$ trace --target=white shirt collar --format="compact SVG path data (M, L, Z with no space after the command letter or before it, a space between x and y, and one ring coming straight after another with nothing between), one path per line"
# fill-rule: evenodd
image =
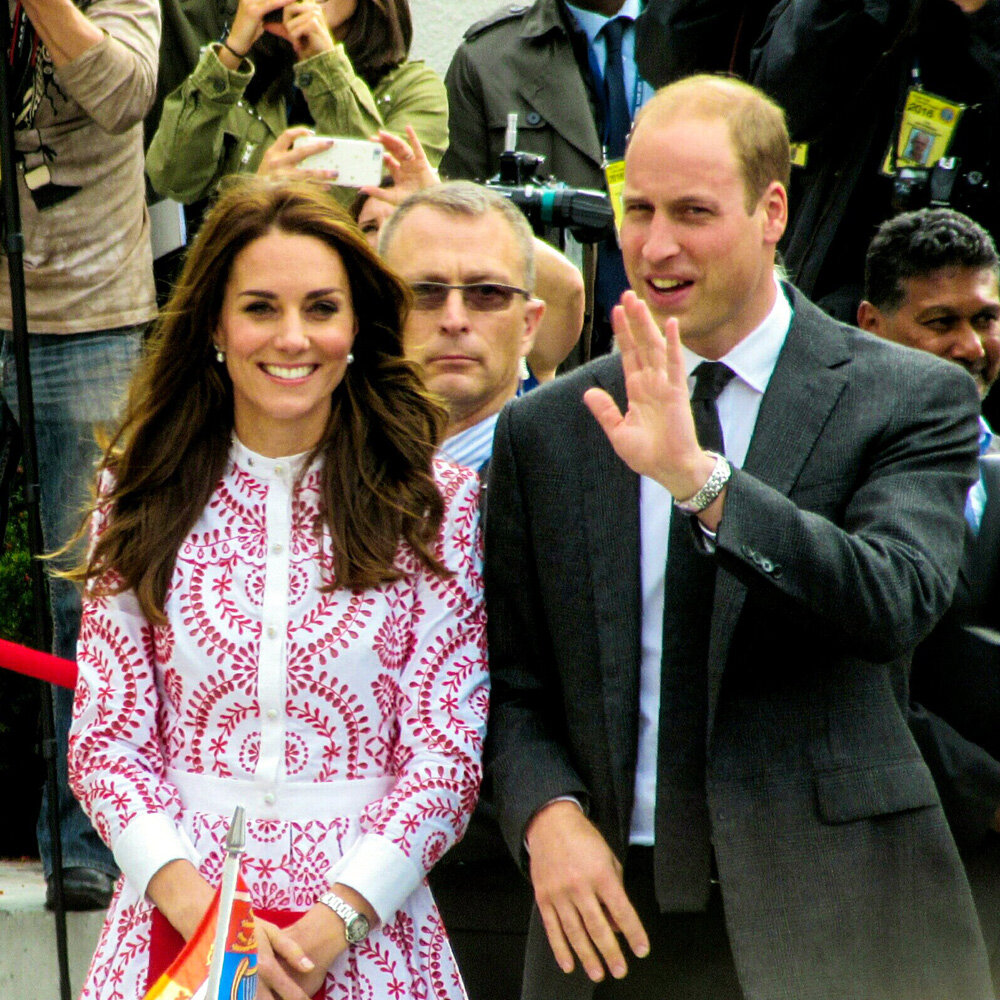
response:
M792 317L791 306L777 277L774 278L777 292L773 306L761 324L732 348L726 355L719 359L735 372L737 377L761 394L765 392L789 329ZM690 379L695 368L706 359L682 345L686 371Z
M597 36L606 23L616 17L625 16L631 18L633 23L641 12L641 0L626 0L618 13L609 17L593 11L585 10L568 3L566 5L572 15L587 37L589 44L593 45Z

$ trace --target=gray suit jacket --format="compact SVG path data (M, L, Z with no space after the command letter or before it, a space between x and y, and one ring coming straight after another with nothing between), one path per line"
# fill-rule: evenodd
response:
M966 881L933 784L905 723L909 653L947 607L958 567L963 531L962 504L975 467L977 398L969 378L955 367L838 325L794 292L795 318L761 406L746 462L730 481L715 557L718 567L708 667L708 755L706 793L730 939L745 994L763 1000L914 998L925 1000L982 1000L990 992L985 956ZM523 398L501 414L494 446L487 525L486 575L493 698L486 749L500 822L509 846L522 863L524 826L537 809L557 795L577 794L615 853L625 857L636 763L640 632L638 478L619 461L580 399L588 386L603 385L623 404L624 382L618 359L607 357ZM562 976L551 959L536 912L528 952L525 998L587 997L592 989L583 975Z

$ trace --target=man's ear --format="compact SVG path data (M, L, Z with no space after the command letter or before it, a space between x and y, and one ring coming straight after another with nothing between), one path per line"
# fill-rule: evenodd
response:
M863 300L858 306L857 317L857 325L862 329L876 335L882 335L882 331L884 324L884 317L880 309L867 300Z
M546 307L545 301L537 298L531 298L526 302L524 328L521 345L521 356L526 357L532 350Z
M762 196L761 201L766 212L764 227L765 242L771 245L777 245L784 233L788 222L788 197L784 185L777 181L772 181Z

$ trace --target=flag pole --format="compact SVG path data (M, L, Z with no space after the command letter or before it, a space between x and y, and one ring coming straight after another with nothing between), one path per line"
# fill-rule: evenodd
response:
M205 996L207 1000L218 1000L219 988L226 949L227 936L236 890L242 855L245 851L246 834L244 806L236 806L226 839L226 857L223 869L214 946Z

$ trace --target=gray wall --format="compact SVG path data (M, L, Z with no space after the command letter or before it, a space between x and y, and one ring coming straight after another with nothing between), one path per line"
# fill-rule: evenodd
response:
M414 38L411 55L425 60L443 76L464 31L472 24L503 5L503 0L410 0L411 12L414 25Z

